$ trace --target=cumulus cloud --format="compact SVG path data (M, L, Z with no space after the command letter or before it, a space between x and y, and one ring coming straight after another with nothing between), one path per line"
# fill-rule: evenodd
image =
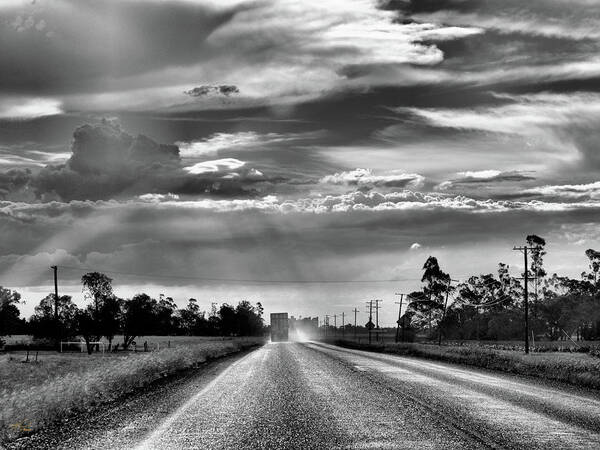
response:
M204 175L209 174L224 179L233 179L238 178L258 180L264 178L263 174L256 169L247 167L247 163L234 158L226 158L216 160L204 161L184 168L185 171L191 174L198 175Z
M600 181L586 184L558 185L549 185L541 186L524 190L523 193L527 195L534 195L549 198L568 200L600 200Z
M31 171L28 169L12 169L7 171L0 174L0 197L6 197L10 193L21 189L26 186L29 182L31 178Z
M481 200L459 195L451 195L439 193L425 193L405 190L390 193L356 191L345 194L310 197L295 199L281 199L272 195L260 198L225 200L206 199L173 201L168 199L160 202L158 206L169 208L206 210L223 213L241 211L258 211L283 214L296 213L322 214L352 212L427 211L456 211L478 213L500 213L514 211L557 212L600 209L600 203L593 201L569 202L548 202L536 200L526 201L495 200L489 199Z
M413 243L410 247L410 250L417 250L421 248L422 246L418 243L417 242Z
M0 174L0 195L13 199L24 196L20 191L27 190L40 200L96 200L116 197L123 198L143 194L190 194L253 195L253 188L245 186L266 179L261 172L251 167L245 162L231 158L199 162L193 165L185 166L182 162L177 145L161 144L144 135L133 136L122 130L118 124L105 120L95 125L83 125L74 131L70 157L63 164L50 164L35 172L13 170ZM56 155L43 152L38 156L51 163Z
M423 185L424 177L418 174L410 173L405 173L399 170L390 171L380 175L376 175L369 169L364 169L358 168L351 171L337 173L323 177L319 182L327 184L365 187L369 188L378 187L419 187Z

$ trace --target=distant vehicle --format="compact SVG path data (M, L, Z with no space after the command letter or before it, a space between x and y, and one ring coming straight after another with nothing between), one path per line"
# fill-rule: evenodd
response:
M288 313L271 313L270 317L271 329L271 342L287 341L288 339L289 322L288 317Z

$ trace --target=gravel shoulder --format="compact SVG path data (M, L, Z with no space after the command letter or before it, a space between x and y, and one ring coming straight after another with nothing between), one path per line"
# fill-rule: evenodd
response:
M197 368L186 370L169 377L162 379L119 400L87 413L77 415L63 422L44 429L34 434L6 444L4 448L12 450L105 448L128 448L156 427L188 400L191 394L202 389L233 363L243 358L256 349L251 349L203 363Z

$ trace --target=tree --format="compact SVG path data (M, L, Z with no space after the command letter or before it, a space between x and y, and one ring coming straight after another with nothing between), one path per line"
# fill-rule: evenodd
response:
M199 322L202 320L205 321L204 316L204 312L201 311L196 299L190 298L185 309L181 309L177 312L180 319L181 327L185 333L185 334L190 335L202 334L201 326Z
M235 334L242 336L259 336L263 334L263 329L264 325L259 306L263 306L258 303L256 308L249 302L245 300L240 302L239 302L235 310L238 328Z
M426 316L430 332L431 332L432 322L436 317L439 323L443 313L447 294L452 290L450 283L450 276L441 270L437 258L430 256L426 261L423 267L424 272L421 281L424 283L423 290L415 292L410 295L412 301L409 306L415 313L415 319L419 322L419 314L423 320Z
M113 338L121 330L121 324L122 306L123 300L113 295L106 297L99 307L98 314L98 322L102 334L108 341L108 350L111 351Z
M36 338L56 338L56 333L57 325L54 312L55 295L52 293L44 297L34 309L34 314L29 321L31 334ZM72 300L71 296L65 295L59 297L58 306L57 304L60 335L61 340L72 338L77 334L76 318L77 312L77 307Z
M156 335L169 335L175 332L178 324L176 323L175 314L177 308L173 298L164 296L163 294L160 294L156 310L156 318L157 324Z
M103 334L102 329L101 309L105 301L110 298L114 297L112 286L112 279L104 274L97 272L90 272L83 275L81 279L85 297L93 299L93 308L90 312L93 320L88 324L93 328L89 331L94 335L94 338L97 342Z
M21 296L17 291L13 291L0 286L0 347L4 345L4 342L1 338L8 335L13 334L20 328L21 324L20 313L18 307L16 306L21 300Z
M475 332L474 336L477 340L481 339L481 314L487 312L482 309L482 305L490 305L485 307L501 309L501 305L504 298L499 296L502 287L502 283L494 278L492 274L484 274L486 275L471 276L467 281L458 286L459 296L455 304L463 309L463 317L467 323L472 319L475 325ZM485 331L487 335L487 325Z
M236 311L234 307L224 302L221 306L218 313L220 320L220 329L221 335L228 336L235 335L239 328L239 324L237 322L237 316Z
M106 298L113 296L112 282L113 280L104 274L97 272L91 272L83 275L81 280L86 298L91 298L94 303L94 308L96 312L98 312L101 304Z
M584 277L588 279L597 289L599 281L598 274L600 270L600 252L592 249L586 249L585 253L589 260L589 267L591 271L590 273L583 273Z
M530 265L530 272L534 282L533 309L533 319L536 320L537 316L539 300L539 295L538 288L542 279L547 275L543 267L543 256L546 254L545 249L546 241L542 238L536 235L528 235L526 238L527 245L530 249L531 260Z
M131 345L136 337L151 334L155 328L156 324L156 310L157 302L146 294L142 293L136 295L131 299L124 301L123 308L123 318L122 322L123 332L123 348L126 349Z
M91 342L92 342L94 338L94 329L96 322L93 315L92 309L88 306L87 308L83 309L78 309L76 313L75 318L76 330L78 334L82 336L86 344L87 353L91 355L93 350Z

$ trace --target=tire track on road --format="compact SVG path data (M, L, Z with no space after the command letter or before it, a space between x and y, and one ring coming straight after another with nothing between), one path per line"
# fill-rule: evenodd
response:
M400 396L408 396L440 411L448 410L453 412L447 418L463 429L467 428L469 433L478 428L484 438L508 447L521 447L525 441L528 448L600 448L600 438L597 429L590 430L546 414L527 406L526 392L522 392L523 399L517 405L512 397L517 394L509 395L508 401L502 393L501 388L504 378L465 369L447 364L437 364L410 358L351 350L320 343L310 343L312 348L338 359L360 371L367 377L379 382L385 388L395 390ZM488 385L482 392L480 383L483 379L488 383L495 378L499 391L490 391ZM546 397L551 397L556 390L546 390ZM592 398L588 401L593 405L596 400ZM466 425L460 426L462 420ZM539 390L544 388L534 387Z

